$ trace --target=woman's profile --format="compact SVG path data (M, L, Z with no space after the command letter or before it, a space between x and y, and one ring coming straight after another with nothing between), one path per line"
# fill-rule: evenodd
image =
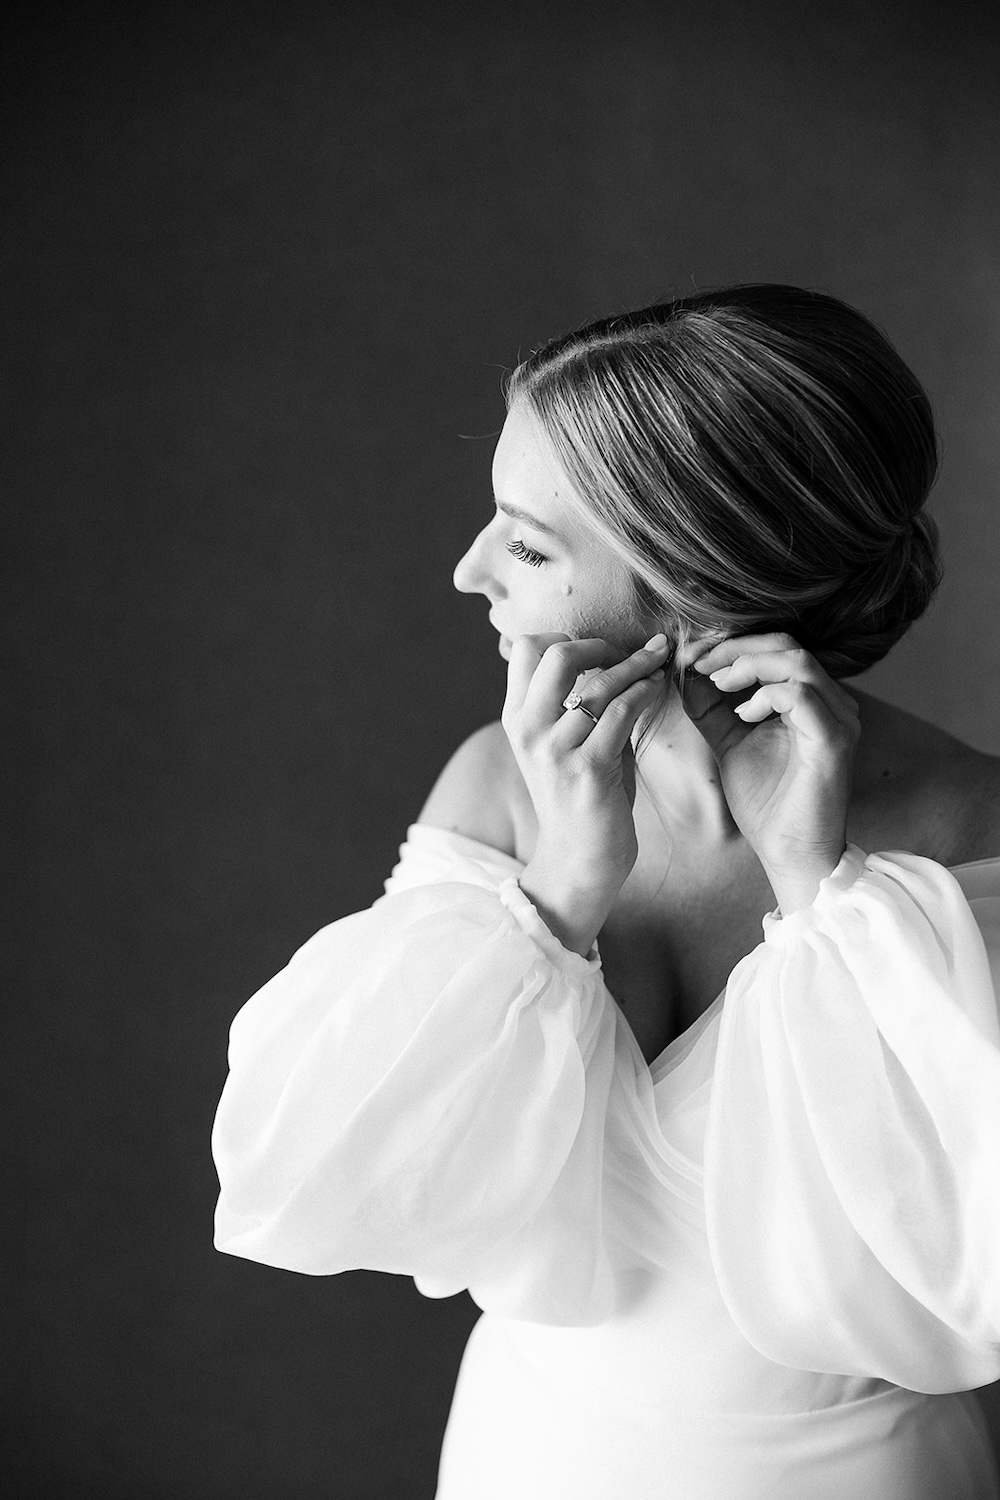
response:
M237 1015L213 1142L221 1186L215 1244L231 1254L316 1275L362 1267L411 1275L429 1297L467 1290L483 1311L466 1346L442 1452L438 1500L994 1500L1000 1495L985 1429L970 1391L1000 1377L1000 761L846 683L888 652L929 604L940 577L935 527L925 507L938 465L932 410L918 381L872 322L831 295L762 283L700 293L593 323L542 347L512 371L493 467L496 511L456 566L456 587L484 597L509 671L503 714L457 749L410 829L382 899L318 932Z

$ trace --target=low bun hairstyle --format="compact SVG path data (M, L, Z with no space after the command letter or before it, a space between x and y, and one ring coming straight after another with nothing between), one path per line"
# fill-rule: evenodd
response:
M787 630L836 678L854 676L880 660L927 607L940 580L936 525L923 508L937 473L938 455L932 412L923 388L880 330L857 310L828 295L780 284L749 284L696 294L594 322L533 352L507 381L507 402L532 413L554 447L593 528L629 567L642 620L669 630L678 646L693 636Z

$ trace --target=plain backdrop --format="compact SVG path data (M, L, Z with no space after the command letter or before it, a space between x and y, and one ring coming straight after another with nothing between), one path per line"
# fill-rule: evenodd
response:
M490 513L489 471L502 371L538 342L591 316L726 280L787 280L835 292L876 318L926 383L940 419L945 458L936 500L948 577L929 617L862 684L987 750L998 750L998 485L1000 28L994 4L716 0L400 5L192 0L188 4L32 6L4 23L3 261L8 791L4 1074L14 1119L6 1134L6 1494L207 1500L428 1500L457 1364L476 1310L466 1297L430 1303L406 1280L364 1272L316 1280L220 1257L210 1243L216 1186L208 1143L233 1013L318 926L372 902L441 764L467 733L499 714L504 679L484 601L453 594L452 565Z

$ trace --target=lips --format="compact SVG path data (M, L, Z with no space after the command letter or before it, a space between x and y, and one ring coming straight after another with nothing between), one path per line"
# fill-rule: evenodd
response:
M499 637L498 644L498 651L505 659L509 658L511 646L511 639L503 634L490 615L489 620L490 625L497 631Z

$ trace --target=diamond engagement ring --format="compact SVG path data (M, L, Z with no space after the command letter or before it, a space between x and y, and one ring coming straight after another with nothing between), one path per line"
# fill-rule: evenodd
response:
M563 701L563 707L569 710L578 709L583 712L596 724L599 718L583 703L581 695L577 692L573 690Z

